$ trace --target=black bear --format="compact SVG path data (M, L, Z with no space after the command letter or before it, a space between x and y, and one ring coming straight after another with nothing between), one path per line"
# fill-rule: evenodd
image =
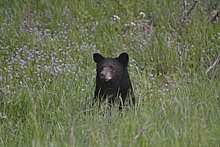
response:
M97 71L96 80L96 85L95 89L94 98L95 100L100 99L98 100L104 99L108 99L108 102L110 106L110 108L115 101L117 97L118 98L119 104L119 111L121 111L123 106L125 103L126 97L130 98L131 100L132 105L135 106L135 99L134 95L133 90L129 76L127 67L128 65L129 58L127 53L123 53L118 56L120 57L114 58L106 58L101 55L102 54L96 53L93 56L93 58L96 63L96 73Z

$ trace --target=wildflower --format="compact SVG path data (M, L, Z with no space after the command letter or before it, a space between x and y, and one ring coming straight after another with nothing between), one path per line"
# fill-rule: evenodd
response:
M141 12L138 14L144 18L145 17L145 13L143 12Z
M115 21L119 21L120 19L120 17L116 15L113 15L113 20Z
M6 119L8 117L4 115L3 114L2 119Z
M131 22L131 26L135 26L136 24L133 22Z

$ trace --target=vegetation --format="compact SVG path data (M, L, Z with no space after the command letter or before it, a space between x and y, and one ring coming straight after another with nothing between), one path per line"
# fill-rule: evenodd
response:
M0 93L0 146L142 146L219 146L220 142L220 67L219 63L220 53L220 21L209 22L207 18L218 5L218 0L205 1L181 0L140 0L136 1L122 0L107 0L103 1L93 0L7 0L1 0L0 5ZM106 56L116 57L122 52L127 52L130 58L129 71L137 100L137 105L135 109L128 107L124 108L123 114L119 114L117 105L109 112L104 103L100 108L91 105L95 86L95 64L92 57L94 52L99 52Z

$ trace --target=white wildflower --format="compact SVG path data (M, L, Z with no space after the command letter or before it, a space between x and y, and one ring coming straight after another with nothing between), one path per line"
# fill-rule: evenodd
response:
M140 12L139 15L143 17L145 17L145 13L144 12Z
M116 15L113 15L113 20L118 21L120 20L120 17Z
M131 22L131 26L135 26L136 24L133 22Z
M126 27L128 27L130 25L126 23L126 24L123 25Z

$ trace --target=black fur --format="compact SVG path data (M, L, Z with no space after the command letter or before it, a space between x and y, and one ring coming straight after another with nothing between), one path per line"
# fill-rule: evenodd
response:
M96 53L93 56L93 58L96 63L96 73L97 71L96 80L96 85L95 89L94 98L95 100L100 99L98 100L104 99L108 99L109 104L111 105L115 102L116 98L122 97L121 98L119 106L119 110L121 111L123 106L125 103L126 97L131 97L132 101L132 105L135 106L135 99L133 91L127 68L128 64L129 58L127 53L123 53L118 56L120 57L114 58L106 58L101 55L102 54Z

